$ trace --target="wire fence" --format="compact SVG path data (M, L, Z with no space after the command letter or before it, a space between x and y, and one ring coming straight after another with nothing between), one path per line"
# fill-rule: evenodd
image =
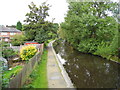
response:
M38 53L37 52L35 56L32 56L34 57L29 60L29 61L17 75L11 80L10 79L9 88L21 88L25 82L27 78L31 73L33 70L35 65L38 64L39 60L40 62L40 58L42 54L44 45L42 43L40 46L40 51Z

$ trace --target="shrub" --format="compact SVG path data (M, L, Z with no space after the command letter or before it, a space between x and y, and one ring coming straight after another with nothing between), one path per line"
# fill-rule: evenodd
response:
M25 46L21 48L20 52L20 56L22 59L23 60L28 60L34 56L36 54L37 50L35 46L31 45L27 46Z
M2 47L9 47L10 45L8 42L2 41L0 43L1 48Z
M13 46L20 46L20 44L24 44L24 43L26 39L27 38L23 35L21 34L17 34L13 36L11 42Z
M12 48L3 48L2 51L2 56L7 59L16 55L18 55L17 51L16 53Z
M91 39L93 38L90 39L82 40L78 46L78 48L77 49L82 52L88 53L92 53L96 51L97 47L97 46L99 43L99 41L95 39Z

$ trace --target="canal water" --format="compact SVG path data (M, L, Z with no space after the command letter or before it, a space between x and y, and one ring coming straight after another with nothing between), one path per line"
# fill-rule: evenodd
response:
M104 59L98 56L96 56L89 54L84 54L77 51L72 48L69 44L64 41L60 42L61 43L55 42L54 44L54 48L56 52L59 56L66 61L64 65L65 68L75 87L80 88L116 88L120 87L120 64L118 64L114 62Z

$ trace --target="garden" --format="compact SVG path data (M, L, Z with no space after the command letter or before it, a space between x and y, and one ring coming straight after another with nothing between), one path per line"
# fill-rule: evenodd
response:
M2 87L8 87L10 80L14 78L22 69L24 66L29 60L31 58L37 53L37 51L36 47L32 45L24 46L18 51L19 50L15 50L11 48L10 49L9 43L3 42L1 43L2 47L2 59L3 57L6 61L7 63L8 64L4 65L5 62L3 62L3 69L2 76L3 74L2 78L3 77L2 83Z

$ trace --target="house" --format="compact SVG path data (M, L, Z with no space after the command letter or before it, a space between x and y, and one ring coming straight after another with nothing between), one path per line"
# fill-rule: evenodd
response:
M10 42L11 39L13 35L18 34L22 34L22 32L21 31L14 28L9 28L2 25L0 25L0 41Z

